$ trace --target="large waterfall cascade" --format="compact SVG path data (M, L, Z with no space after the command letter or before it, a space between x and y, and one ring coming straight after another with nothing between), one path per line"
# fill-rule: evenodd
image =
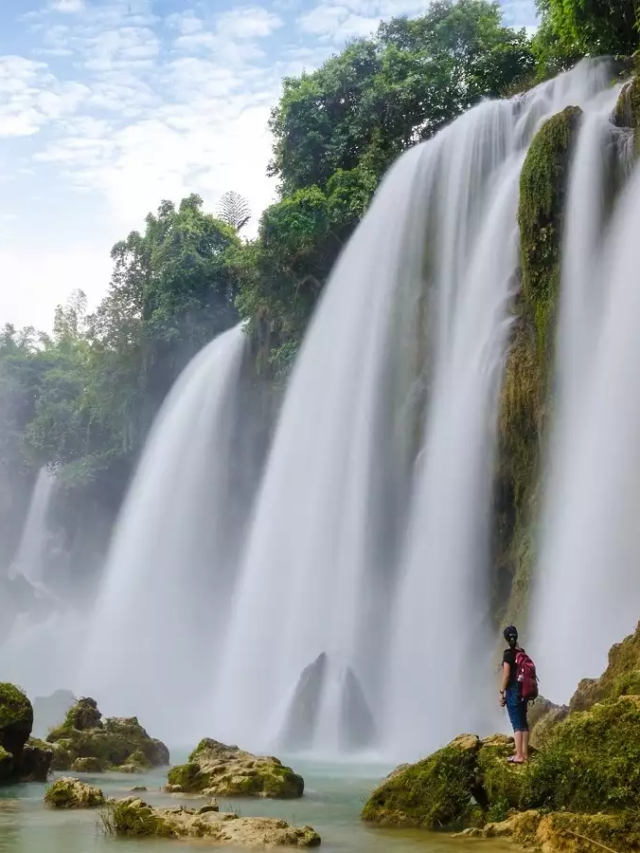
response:
M302 673L322 652L348 660L372 708L381 747L396 757L414 757L461 731L493 727L488 588L490 503L498 403L518 261L517 207L519 174L529 143L545 118L575 103L588 115L601 110L605 91L613 94L604 64L586 64L516 100L483 103L434 138L404 155L385 178L368 213L338 263L305 340L288 389L249 534L222 661L212 698L212 718L220 736L265 748L282 728L283 697L291 695ZM420 453L412 477L402 453L416 414L408 402L418 381L427 381L428 395ZM426 336L420 369L399 382L398 363L412 364L406 347L416 333ZM339 732L319 720L311 749L327 755L338 750ZM339 693L319 698L325 719L338 720ZM416 322L426 298L426 327ZM460 702L463 690L474 696L474 702ZM475 685L473 670L488 674ZM396 525L380 525L383 518L394 518ZM469 675L469 655L478 662Z
M638 268L630 228L640 202L640 175L634 178L613 213L607 187L619 152L609 116L618 92L604 63L589 62L515 99L481 103L429 141L407 151L390 170L330 278L304 341L288 386L258 487L253 447L252 418L243 407L245 336L240 326L209 343L183 372L158 415L118 521L94 611L82 632L82 659L73 678L34 691L64 687L95 696L106 713L137 714L153 732L174 743L209 736L256 750L296 749L327 757L359 749L410 761L462 731L494 729L498 724L492 674L490 533L499 400L512 320L519 254L517 215L520 172L531 140L546 118L573 104L584 110L569 176L557 356L557 397L545 481L534 653L555 698L592 670L640 612L635 510L640 502L640 470L635 460L640 421L640 396L633 391L640 295L632 270ZM582 650L556 676L550 673L559 641Z
M237 469L251 456L244 445L239 405L247 336L240 325L216 338L191 361L172 389L156 419L117 523L77 683L82 691L97 696L106 710L121 714L137 714L147 725L172 737L186 736L192 715L204 706L197 692L207 687L214 647L222 628L233 581L237 542L242 526L233 497Z
M640 208L640 175L636 172L610 217L615 148L621 149L622 168L630 169L631 157L608 121L615 91L603 100L602 109L583 121L574 158L567 206L556 358L557 387L555 421L545 480L545 509L541 523L539 560L534 576L533 637L546 693L557 701L567 701L580 678L597 676L606 666L609 647L634 630L640 615L640 541L636 509L640 504L640 395L635 391L640 354L640 290L638 286L639 252L633 230ZM561 668L557 661L557 648L575 648Z

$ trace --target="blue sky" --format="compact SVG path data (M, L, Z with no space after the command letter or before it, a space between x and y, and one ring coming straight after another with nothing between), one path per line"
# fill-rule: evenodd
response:
M314 69L352 37L371 33L381 18L423 12L429 0L69 0L67 0L0 0L0 321L50 328L54 307L80 286L93 306L105 292L110 274L109 247L133 228L142 228L144 215L163 198L177 199L197 190L212 210L223 192L233 188L247 197L256 215L274 198L274 184L264 175L271 150L267 124L270 109L278 100L281 77ZM504 0L505 23L531 27L535 22L532 0Z

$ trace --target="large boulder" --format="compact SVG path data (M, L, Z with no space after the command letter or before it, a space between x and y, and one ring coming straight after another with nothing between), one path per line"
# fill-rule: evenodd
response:
M53 750L50 745L34 737L30 737L23 750L20 768L20 781L44 782L48 779L53 758Z
M199 809L189 809L181 807L169 809L153 808L139 799L128 799L111 804L105 822L106 826L114 835L123 836L173 838L196 838L216 845L227 844L237 847L260 848L295 847L305 848L319 846L321 842L320 836L310 827L293 827L283 820L274 818L240 817L234 813L220 813L215 805L205 806Z
M47 740L54 748L53 768L57 770L68 770L73 768L75 772L97 772L115 770L126 772L141 772L151 767L168 765L170 760L169 751L161 741L151 738L135 717L129 718L103 718L94 699L82 697L67 713L64 722L49 733ZM92 758L91 762L81 761Z
M72 809L95 808L104 806L107 801L102 791L98 788L71 777L63 777L56 780L47 790L44 797L45 803L57 809Z
M33 735L39 738L45 738L48 732L65 719L68 712L76 703L77 699L71 691L61 689L46 697L36 697L33 701L34 720Z
M301 674L284 722L279 741L285 751L292 752L311 749L319 723L323 697L329 689L338 701L338 730L339 746L343 752L353 752L365 749L374 743L376 729L374 719L361 684L353 668L340 662L322 652Z
M483 798L478 779L478 754L481 748L481 741L476 735L461 735L449 744L425 759L390 775L372 794L366 804L362 813L363 820L377 823L384 826L418 827L432 829L448 826L462 825L471 821L474 804Z
M210 796L231 797L263 797L281 799L300 798L304 792L304 780L274 757L260 757L244 751L235 746L228 746L211 739L203 739L190 755L188 763L171 768L168 774L169 789L175 792L194 793L206 792Z
M0 683L0 783L20 778L20 769L24 748L30 736L33 724L33 709L28 697L17 687L8 683Z

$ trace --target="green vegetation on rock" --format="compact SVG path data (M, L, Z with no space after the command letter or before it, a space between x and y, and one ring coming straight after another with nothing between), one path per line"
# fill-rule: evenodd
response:
M206 839L215 844L227 844L237 847L261 848L284 847L315 847L320 845L320 836L310 827L293 827L281 819L252 817L243 818L234 813L221 813L214 804L197 809L178 807L169 809L153 808L139 799L129 799L109 804L102 817L103 828L109 834L125 837L192 838Z
M13 684L7 683L0 683L0 750L0 782L9 781L20 778L23 752L31 733L33 722L33 711L31 703L25 694ZM8 756L12 757L10 762Z
M604 673L598 679L585 679L581 681L570 702L570 711L586 710L590 708L597 702L615 699L621 696L630 695L640 695L640 623L634 633L610 649L608 659L608 665Z
M53 768L57 770L73 770L77 772L97 772L113 770L130 773L141 772L151 767L168 765L170 758L168 750L163 743L150 737L136 718L108 718L103 721L94 699L82 698L69 710L63 723L51 731L46 740L54 746Z
M400 826L432 829L466 823L472 808L472 797L479 792L477 769L481 741L474 735L462 735L448 745L427 758L396 773L391 774L372 794L362 811L362 819L386 826Z
M47 804L58 809L73 809L96 808L105 805L106 799L99 788L87 784L71 777L63 777L58 779L50 785L45 794L44 799Z
M304 792L304 779L274 757L259 757L246 752L235 746L228 746L211 739L203 739L190 755L188 763L171 768L168 773L169 788L177 792L192 793L206 792L209 796L234 797L263 797L277 799L294 799L302 796Z

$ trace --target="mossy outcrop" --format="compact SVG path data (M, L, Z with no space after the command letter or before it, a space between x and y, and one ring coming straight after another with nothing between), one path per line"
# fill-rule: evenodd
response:
M301 797L304 792L304 780L290 768L285 766L276 757L260 757L244 751L235 746L228 746L211 739L203 739L190 755L188 763L171 768L168 774L168 789L173 792L204 793L211 796L230 797L262 797L278 799L291 799Z
M570 711L586 710L592 707L595 703L614 699L626 695L640 695L640 622L634 633L610 649L608 657L608 665L605 671L599 678L582 680L570 701Z
M513 739L500 734L480 741L475 735L464 735L419 763L398 768L372 793L361 817L388 826L412 826L430 829L467 827L466 834L510 838L519 843L540 848L547 853L558 851L586 852L596 842L615 850L640 850L640 683L638 668L640 661L640 624L634 634L610 650L608 670L598 679L582 682L570 706L557 706L541 697L531 710L532 740L536 742L528 765L514 765L505 760L513 750Z
M374 791L365 806L362 815L363 820L377 823L383 826L400 826L433 829L467 823L471 818L474 800L482 799L478 775L478 754L481 748L481 741L476 735L461 735L449 744L424 760L393 773Z
M54 808L61 809L76 809L97 808L105 805L107 801L102 791L98 788L71 777L62 777L53 782L46 792L44 797L45 803Z
M66 770L72 769L76 772L100 772L116 770L130 773L141 772L152 767L168 765L170 758L168 749L161 741L151 738L136 718L108 718L104 720L94 699L82 697L68 712L63 723L51 731L47 737L54 750L53 769Z
M637 159L640 154L640 77L636 75L623 86L613 112L612 118L615 125L620 128L627 128L632 130L634 134L634 154Z
M283 820L273 818L241 817L234 813L220 813L215 803L198 809L190 809L179 807L169 809L153 808L139 799L129 799L110 804L103 821L106 828L115 835L125 837L149 837L182 839L197 838L215 845L229 844L235 847L264 848L291 847L307 848L320 846L320 836L310 827L293 827Z
M33 724L33 708L27 696L17 687L8 683L0 683L0 784L21 781L47 781L53 755L51 747L36 739L30 737Z

